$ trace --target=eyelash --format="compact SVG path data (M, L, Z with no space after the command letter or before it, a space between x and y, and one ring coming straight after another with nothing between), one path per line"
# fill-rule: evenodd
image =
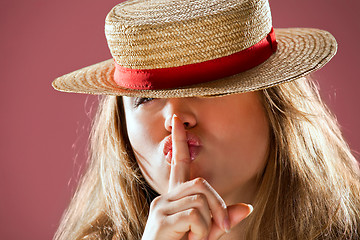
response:
M142 104L144 104L153 100L155 98L141 98L139 97L135 99L134 104L135 107L138 107Z

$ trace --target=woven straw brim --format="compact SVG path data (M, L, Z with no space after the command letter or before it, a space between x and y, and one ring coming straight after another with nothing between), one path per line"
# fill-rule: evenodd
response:
M189 97L202 96L215 96L246 92L258 90L266 88L286 82L298 79L324 66L335 54L337 50L337 44L335 38L329 33L325 31L317 29L301 28L290 28L288 29L275 29L276 36L278 44L278 49L269 59L260 65L247 71L228 77L214 81L175 89L155 90L139 90L125 89L118 87L113 80L114 64L114 60L112 59L90 66L81 69L65 75L56 79L52 84L55 89L60 91L100 95L115 95L141 97L164 98Z

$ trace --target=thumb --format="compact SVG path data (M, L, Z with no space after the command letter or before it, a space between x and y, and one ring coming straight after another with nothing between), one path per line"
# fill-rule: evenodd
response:
M230 224L231 228L232 228L238 224L249 215L253 210L253 206L249 204L239 203L237 204L231 205L227 207L229 216ZM213 222L208 238L210 240L216 240L226 233L224 230L223 230Z
M235 226L248 216L253 210L253 206L249 204L239 203L234 205L228 206L228 210L231 228Z

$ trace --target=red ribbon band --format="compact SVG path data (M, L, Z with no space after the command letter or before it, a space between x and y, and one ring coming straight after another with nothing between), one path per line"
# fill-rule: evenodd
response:
M115 62L114 80L120 87L139 90L150 90L176 88L207 82L231 76L243 72L261 64L271 56L277 50L277 44L274 31L272 28L271 32L263 39L252 47L246 49L228 56L203 62L176 67L156 69L133 69L122 67Z

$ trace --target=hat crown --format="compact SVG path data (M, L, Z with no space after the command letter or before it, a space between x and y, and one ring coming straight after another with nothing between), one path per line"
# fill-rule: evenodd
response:
M106 19L105 32L111 53L115 61L122 66L134 69L151 69L175 67L202 62L230 55L255 45L270 32L272 25L271 15L269 5L267 0L166 0L132 0L116 5L109 13Z

